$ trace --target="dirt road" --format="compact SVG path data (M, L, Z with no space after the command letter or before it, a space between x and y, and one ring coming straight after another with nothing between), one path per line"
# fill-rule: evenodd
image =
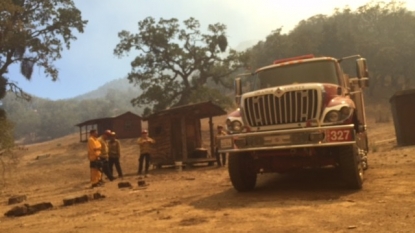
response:
M414 157L415 147L397 148L393 139L394 133L392 124L380 124L370 130L373 151L369 156L370 167L365 174L364 188L359 191L351 191L342 187L339 176L334 170L326 169L304 171L285 175L268 174L260 175L256 190L248 193L237 193L231 186L226 168L201 166L178 172L171 168L154 170L151 177L145 179L148 188L139 189L137 185L138 177L134 175L136 160L131 158L123 158L123 168L131 173L123 179L133 184L133 189L118 189L117 180L97 189L89 189L87 164L82 151L83 147L75 143L56 148L57 143L30 148L30 153L26 152L14 174L8 178L8 185L0 191L0 213L4 213L11 208L6 202L9 196L19 193L27 195L27 203L33 204L46 201L51 202L55 208L27 216L14 218L0 217L0 232L61 232L182 232L313 232L377 232L415 232L415 161ZM104 199L68 207L64 207L62 202L64 198L97 192L106 195ZM32 160L38 153L50 153L57 155L43 161ZM77 155L67 155L69 151L79 151Z

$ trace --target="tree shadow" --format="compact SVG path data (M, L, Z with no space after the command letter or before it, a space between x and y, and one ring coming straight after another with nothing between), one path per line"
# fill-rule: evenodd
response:
M341 198L359 191L360 190L349 190L344 184L338 171L334 169L310 169L282 175L276 174L266 174L258 175L257 184L255 189L249 192L238 193L230 184L230 188L220 193L198 199L189 204L199 209L205 209L214 210L232 208L242 208L255 206L260 203L268 203L260 206L275 207L293 205L309 205L317 203L322 204L328 204Z
M165 165L161 168L157 168L156 166L150 166L150 168L149 172L150 176L165 175L169 176L175 174L173 175L179 174L186 175L193 174L193 172L204 171L215 170L219 169L215 166L209 166L205 164L201 163L202 164L196 164L191 166L189 165L185 166L184 165L180 171L173 165ZM138 176L137 172L136 171L134 172L130 172L124 173L124 177L131 177Z

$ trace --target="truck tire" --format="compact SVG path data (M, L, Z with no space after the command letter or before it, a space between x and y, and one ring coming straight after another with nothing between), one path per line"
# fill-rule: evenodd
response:
M342 175L345 182L348 187L354 189L361 189L363 182L363 165L358 153L358 149L356 145L350 145L344 146L339 147L339 164Z
M254 168L254 161L252 157L249 153L229 153L229 162L228 169L230 177L233 187L239 192L245 192L253 190L255 188L257 176L257 173Z

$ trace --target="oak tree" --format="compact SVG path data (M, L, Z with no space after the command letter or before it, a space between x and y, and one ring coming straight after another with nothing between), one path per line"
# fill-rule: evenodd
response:
M58 80L58 71L53 62L61 58L61 52L65 46L69 50L71 41L78 39L74 34L74 30L83 33L87 21L83 20L80 12L75 6L73 0L2 0L0 3L0 99L3 98L7 90L9 90L28 98L21 88L7 76L9 66L16 63L20 63L21 73L26 79L30 79L35 65L43 68L44 74L51 77L53 81Z
M170 106L187 104L191 102L192 96L204 87L208 80L212 80L216 83L230 86L227 77L243 65L244 54L228 48L225 25L220 23L210 24L205 32L201 32L201 26L198 20L191 18L183 21L182 26L177 19L160 19L157 23L154 18L148 17L138 23L138 33L132 33L124 30L118 34L120 41L114 50L114 54L121 57L130 53L133 49L136 56L131 63L132 68L128 76L129 81L140 87L144 91L141 95L131 101L135 105L153 105L153 111L162 110Z

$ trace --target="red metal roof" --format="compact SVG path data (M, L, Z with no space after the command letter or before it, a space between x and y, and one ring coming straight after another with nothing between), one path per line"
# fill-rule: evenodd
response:
M200 103L186 105L174 107L154 113L147 117L143 118L144 122L151 118L166 115L173 115L171 114L180 115L188 115L190 114L195 116L202 120L204 118L218 116L227 114L227 112L220 107L221 106L216 105L209 101Z

